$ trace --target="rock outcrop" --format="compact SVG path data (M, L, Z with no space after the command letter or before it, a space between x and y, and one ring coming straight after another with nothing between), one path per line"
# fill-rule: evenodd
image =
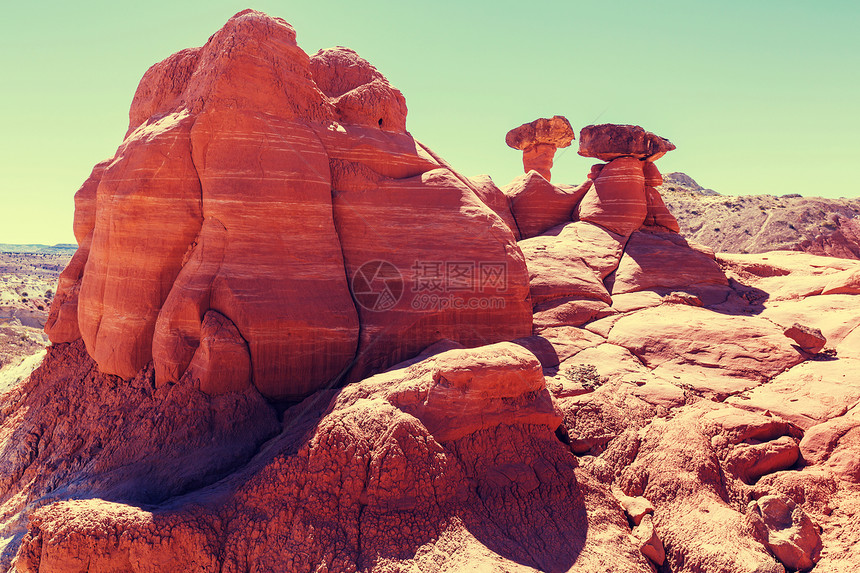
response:
M726 278L715 262L713 252L705 248L690 245L677 234L678 224L665 207L656 188L663 180L653 161L675 146L637 127L606 125L582 128L580 153L610 158L609 163L593 165L585 184L573 189L551 183L538 173L533 172L504 188L520 233L520 246L526 258L529 272L536 333L566 325L578 326L612 314L613 295L648 290L667 295L674 290L686 290L694 296L700 295L712 302L725 300L728 292Z
M309 58L295 43L295 32L285 21L247 10L236 15L201 48L178 52L147 71L133 100L127 137L112 160L99 164L76 196L75 230L80 248L62 278L47 330L53 342L69 342L80 336L102 372L130 379L152 360L158 386L177 382L189 371L206 379L202 387L214 392L250 383L271 400L297 399L345 378L358 379L411 356L443 337L471 346L528 335L531 326L525 265L513 232L480 198L476 188L413 139L405 129L405 98L371 65L347 48L323 50ZM397 286L370 281L364 287L386 299L368 309L355 285L378 260L400 274ZM236 380L210 380L218 354L207 347L226 343L250 365L235 368ZM216 312L231 341L214 342L204 323L209 312Z
M593 157L608 162L620 157L634 157L641 160L655 161L676 147L666 139L649 132L638 126L610 124L590 125L581 130L579 154L585 157Z

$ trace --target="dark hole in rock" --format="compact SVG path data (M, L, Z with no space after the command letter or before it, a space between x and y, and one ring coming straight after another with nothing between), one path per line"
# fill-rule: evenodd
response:
M567 429L564 425L560 425L555 431L555 435L559 441L566 445L570 445L570 439L568 434Z

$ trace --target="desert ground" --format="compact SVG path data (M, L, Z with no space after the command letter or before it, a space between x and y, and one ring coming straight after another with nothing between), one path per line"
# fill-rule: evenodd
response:
M74 245L53 247L42 245L20 245L0 244L0 383L6 388L24 378L38 364L38 358L44 355L43 348L50 343L43 330L60 272L65 268L76 248Z

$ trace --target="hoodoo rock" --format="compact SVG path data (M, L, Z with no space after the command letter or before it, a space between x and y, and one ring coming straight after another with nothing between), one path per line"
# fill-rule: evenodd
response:
M568 147L575 138L574 132L569 122L565 117L556 115L551 118L540 118L513 129L507 133L505 141L509 147L523 151L523 166L526 174L533 170L542 175L548 182L551 178L551 170L555 153L558 148Z
M671 142L644 130L639 126L604 124L588 126L581 130L579 155L594 157L609 163L594 165L588 177L594 181L594 186L579 205L579 218L598 224L623 235L628 235L643 225L678 232L679 225L667 208L656 188L664 181L653 161L675 148Z
M549 182L552 153L574 135L565 119L537 120L509 134L515 147L527 150L526 173L501 189L487 176L466 178L407 132L405 98L368 62L344 47L304 54L286 21L243 10L202 47L178 52L146 71L131 105L129 133L114 157L97 165L77 194L74 230L80 247L61 277L46 329L53 342L38 369L0 394L0 569L21 573L254 571L388 573L395 571L612 573L783 573L788 569L832 573L858 570L860 550L860 262L790 252L726 256L685 239L657 190L663 179L653 161L675 146L635 125L588 126L580 135L581 153L601 159L579 187Z
M657 157L636 153L645 145L640 141L663 140L636 126L607 125L582 128L581 155L585 144L602 149L626 150L630 154L614 157L606 164L593 165L586 182L572 192L550 183L536 173L518 179L503 190L511 199L512 212L520 231L522 248L528 263L536 332L559 326L565 321L579 325L611 314L612 294L655 289L665 296L676 287L690 288L699 293L698 284L714 294L708 285L717 285L716 299L725 300L727 282L712 253L703 255L677 235L679 226L664 204L656 188L663 180L653 161ZM665 152L675 147L666 142L661 149ZM628 134L627 139L619 138L619 134Z
M531 332L526 269L512 230L478 197L475 187L414 140L405 129L405 98L371 65L346 47L323 50L310 58L296 45L294 30L285 22L250 10L237 14L200 49L180 52L147 70L132 104L128 135L111 162L98 166L78 194L76 231L81 249L60 284L48 331L54 343L74 340L78 331L101 371L128 379L153 360L158 384L175 383L195 364L194 373L216 371L203 363L219 353L198 351L206 335L202 320L211 310L228 322L237 348L247 345L252 383L266 398L294 400L346 377L359 378L413 355L437 340L448 337L470 346L522 336ZM394 298L388 286L370 280L366 287L388 297L385 304L364 308L353 279L377 260L395 268L402 279ZM242 381L220 380L215 386L229 389Z

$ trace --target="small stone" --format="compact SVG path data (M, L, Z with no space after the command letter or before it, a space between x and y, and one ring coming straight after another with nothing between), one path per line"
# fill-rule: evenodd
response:
M646 557L660 567L664 564L666 555L664 546L659 538L653 525L653 520L651 515L644 515L641 523L635 529L633 533L637 540L640 552Z
M820 557L822 545L818 526L810 519L806 513L791 500L777 495L767 495L748 504L747 515L747 523L753 533L773 554L786 568L794 570L802 570L812 568Z
M641 496L628 496L624 494L619 489L613 488L612 493L622 507L629 518L633 521L634 525L639 525L646 515L653 514L654 508L650 501Z
M823 349L827 341L820 329L809 327L795 322L791 327L785 330L784 334L796 342L799 347L811 354L816 354Z
M673 291L662 298L662 302L669 304L685 304L685 305L701 307L705 306L700 297L694 294L681 291Z

